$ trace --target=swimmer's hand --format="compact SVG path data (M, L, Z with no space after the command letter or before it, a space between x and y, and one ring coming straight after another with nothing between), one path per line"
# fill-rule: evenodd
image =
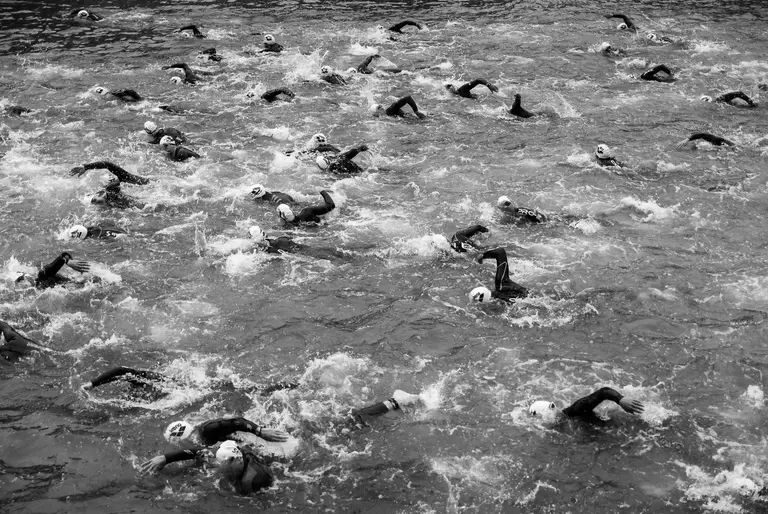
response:
M69 267L81 273L89 272L90 265L87 261L75 260L70 259L66 264Z
M426 115L420 112L415 112L415 115L420 119L426 119Z
M158 455L140 465L139 472L142 474L147 473L151 474L159 471L163 469L167 463L166 459L164 455Z
M87 171L84 166L78 166L73 168L69 171L70 176L80 176L84 175Z
M258 436L267 441L278 442L286 442L289 438L289 434L281 430L265 428L262 428Z
M498 93L499 90L497 86L490 84L487 85L487 86L489 90L495 93Z
M619 405L627 412L633 414L638 414L643 412L644 408L643 404L639 401L634 399L627 398L623 398L619 401Z

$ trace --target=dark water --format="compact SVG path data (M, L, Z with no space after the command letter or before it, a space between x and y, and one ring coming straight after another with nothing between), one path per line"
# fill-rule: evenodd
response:
M764 216L767 212L764 94L756 85L767 82L765 2L638 2L628 6L596 2L110 2L88 7L106 19L96 24L65 19L75 5L17 1L0 3L0 106L21 105L35 110L25 117L0 117L0 235L0 317L57 352L0 370L0 497L7 512L231 512L257 509L269 512L763 512L767 507L757 492L766 485L765 322L768 305ZM136 464L168 449L161 431L174 418L194 422L238 414L292 433L287 444L260 444L264 452L282 456L274 466L278 486L250 499L220 491L209 471L176 464L154 477L138 476ZM252 203L247 194L257 182L312 204L329 188L338 207L319 228L299 228L289 235L310 246L346 249L346 258L326 260L298 254L274 258L251 251L246 229L253 224L283 234L272 207ZM492 229L483 245L507 247L514 279L532 289L533 296L507 309L468 303L471 288L492 283L494 268L450 253L445 236L476 222ZM637 419L608 404L599 410L612 420L606 427L544 425L526 415L529 401L544 398L563 406L605 384L642 401L647 410ZM301 145L319 131L340 148L365 141L372 149L357 159L367 171L361 176L337 181L281 152ZM104 158L152 179L150 186L125 188L148 206L123 211L94 208L88 198L107 180L105 171L71 179L66 170ZM106 386L86 398L78 394L80 385L115 364L157 369L177 379L167 396L152 403L127 396L123 385ZM93 263L92 271L68 286L39 291L14 286L15 272L30 272L65 249ZM396 388L420 394L422 403L346 436L338 423L349 410L389 397ZM183 130L204 158L179 165L145 142L141 127L147 119ZM321 64L343 72L376 51L405 73L351 77L346 89L318 81ZM546 226L518 227L503 223L494 206L502 193L553 218ZM373 101L384 103L411 93L428 121L373 119L366 108ZM106 222L126 228L131 236L116 242L68 240L68 227ZM174 86L161 66L181 61L218 73L198 86ZM442 85L483 77L499 86L500 96L478 88L476 102L448 96ZM738 150L674 147L695 131L709 131L736 142ZM698 97L740 89L762 105L752 110L704 103ZM88 92L96 85L138 90L147 101L127 106ZM673 84L645 83L632 78L652 63L667 63L680 79ZM609 144L630 168L620 171L597 167L591 157L597 143ZM244 95L286 85L297 94L292 103L263 104ZM379 28L407 18L424 21L429 30L408 33L394 42ZM625 10L642 29L638 36L618 31L602 14ZM299 380L301 387L263 398L254 389L285 378ZM521 122L505 113L518 92L526 108L546 115ZM267 31L287 48L279 57L254 54ZM607 59L595 51L604 40L627 50L626 59ZM172 33L192 21L210 36L202 41ZM197 60L198 50L214 45L224 58L220 65ZM649 29L679 42L654 46L643 37ZM184 106L189 112L175 116L156 108L163 103Z

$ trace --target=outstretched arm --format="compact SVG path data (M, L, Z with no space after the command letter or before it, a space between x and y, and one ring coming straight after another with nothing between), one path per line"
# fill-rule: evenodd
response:
M618 18L622 19L627 26L628 29L635 29L637 28L630 18L625 15L621 14L613 14L609 15L606 15L606 18L610 19L611 18Z
M420 118L426 117L421 113L419 111L418 107L412 97L409 95L399 99L391 105L386 109L386 114L389 116L395 116L403 114L401 110L405 105L410 106L416 116Z
M83 389L88 390L118 380L126 375L129 375L142 378L148 381L154 381L161 382L168 378L160 373L144 370L138 370L122 366L111 369L103 373L91 381L83 385ZM128 381L135 384L144 385L144 383L128 377Z
M281 87L283 88L278 88L268 91L261 95L261 98L269 102L274 102L281 93L293 99L295 95L289 88Z
M470 82L461 86L458 91L460 95L470 94L471 90L478 85L483 85L487 87L490 91L494 92L498 92L498 88L486 80L484 79L475 79Z
M469 238L479 233L484 233L489 232L487 228L483 226L478 224L479 225L474 225L456 232L456 236L462 235L467 238Z
M42 268L39 272L37 278L38 283L53 279L63 266L69 263L72 257L69 253L63 252L53 261ZM86 269L87 272L87 263L85 263Z
M714 135L707 133L694 133L689 137L688 141L693 141L699 139L704 140L712 144L718 146L723 145L736 146L733 142L719 136Z
M31 352L35 348L31 345L35 343L34 342L22 336L12 327L8 324L0 320L0 331L5 339L5 343L2 348L13 352L18 355L25 355Z
M313 149L317 152L323 153L324 152L333 152L337 154L341 152L341 150L333 145L325 143L324 144L320 144L316 147Z
M192 24L193 25L188 25L179 29L178 28L178 32L181 32L185 30L192 30L194 36L200 38L204 37L202 33L201 33L196 25Z
M231 418L211 421L204 424L200 429L200 433L204 442L213 443L223 440L235 432L245 432L253 434L265 440L270 441L283 442L288 440L288 434L280 430L269 429L252 422L244 418Z
M398 33L402 33L402 29L406 26L414 26L418 28L418 29L422 29L424 27L420 23L412 20L404 20L390 27L389 30Z
M717 97L716 101L728 103L735 99L740 99L744 101L751 106L755 106L753 102L746 94L741 91L735 91L733 92L726 93Z
M100 161L73 168L70 172L70 175L75 176L81 176L89 170L96 169L106 169L116 176L119 181L133 184L144 185L149 183L149 179L135 175L108 161Z
M363 143L341 153L338 157L346 159L352 159L357 156L360 152L367 151L368 149L367 145Z
M497 267L495 279L495 287L497 291L501 290L504 283L510 281L509 276L509 267L506 252L504 248L495 248L497 249L488 250L481 255L477 260L480 262L487 258L495 258Z
M629 399L625 400L623 396L615 390L609 387L603 387L589 395L577 400L570 406L562 411L569 417L590 415L597 406L602 402L606 400L615 402L619 405L626 411L630 413L637 414L643 412L644 407L640 401Z
M372 73L367 68L371 63L374 59L380 57L380 55L376 54L367 57L362 64L361 64L357 67L357 71L360 73Z

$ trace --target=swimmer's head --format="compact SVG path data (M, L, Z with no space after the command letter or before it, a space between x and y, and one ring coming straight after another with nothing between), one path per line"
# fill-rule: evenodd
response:
M381 31L385 31L385 27L381 25L377 25L375 28L377 29L375 30Z
M93 92L100 95L106 95L108 92L109 91L105 88L101 86L97 86L93 88Z
M84 10L80 10L77 14L77 17L82 18L88 18L89 16L89 15L88 11Z
M86 239L88 231L86 227L82 225L75 225L69 229L70 238L73 238L81 240Z
M481 302L479 303L490 301L492 297L491 291L485 287L482 286L474 288L469 295L471 301Z
M266 239L266 233L259 227L254 225L250 227L248 231L249 232L249 236L256 244L263 243Z
M713 100L711 96L706 95L702 95L700 98L701 101L708 102L712 102Z
M166 136L168 135L162 137L159 143L162 147L166 148L170 146L176 146L176 141L170 136Z
M170 82L177 85L182 83L183 81L181 77L177 76L173 76L170 78Z
M219 464L224 464L236 459L241 459L243 456L242 452L235 441L228 440L223 442L222 442L215 454L216 459Z
M555 404L552 402L541 400L536 400L529 407L529 414L541 418L545 421L552 421L556 418L557 412Z
M358 73L356 68L352 67L350 67L344 72L351 75L354 74Z
M325 65L321 67L320 71L321 75L329 75L333 73L332 67Z
M512 206L512 203L508 196L500 196L497 201L497 207L501 209L503 209L508 208Z
M309 145L313 148L327 143L327 139L325 135L321 133L318 133L313 135L309 143Z
M144 125L144 129L146 133L151 135L152 134L158 129L157 124L151 121L147 121Z
M277 208L277 212L279 217L284 221L288 222L292 222L295 218L295 216L291 208L286 204L280 204Z
M600 47L600 51L603 52L607 52L612 50L612 47L610 43L608 42L603 42Z
M646 37L647 40L654 42L658 41L658 39L655 33L647 33L645 37Z
M273 35L269 34L268 34L264 36L264 43L267 44L273 44L275 43L275 39Z
M369 111L373 114L375 115L379 115L382 110L383 112L384 108L382 104L374 103L369 107Z
M610 148L605 144L598 144L595 151L595 156L600 159L608 159L613 157L613 154Z
M265 187L259 184L258 184L253 187L253 188L250 193L251 197L255 199L263 197L266 193L268 191L264 188Z
M245 96L250 99L251 98L253 98L258 95L257 94L256 91L252 90L248 90Z
M168 425L164 432L164 438L169 442L173 444L177 444L188 439L191 435L193 431L192 425L185 421L175 421Z
M316 158L316 165L322 170L326 170L329 166L330 164L328 159L324 156L321 155Z
M628 25L626 23L622 22L617 26L617 30L624 30L628 29Z

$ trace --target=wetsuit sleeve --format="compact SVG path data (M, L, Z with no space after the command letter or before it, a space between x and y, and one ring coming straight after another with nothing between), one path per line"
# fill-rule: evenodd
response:
M490 250L483 253L482 258L483 260L487 258L495 258L497 266L497 269L495 279L495 287L497 291L501 290L504 283L510 281L509 276L509 268L507 256L505 250L502 248L498 248Z
M733 146L733 143L721 137L717 136L707 133L695 133L690 136L688 140L694 141L692 140L701 139L707 141L714 145L720 145L725 144Z
M404 20L390 27L389 30L394 32L401 33L401 29L407 26L414 26L419 29L423 28L421 24L415 21L411 20Z
M345 151L338 155L339 158L346 159L350 160L357 156L361 151L367 151L367 145L362 144Z
M5 343L0 349L0 354L8 360L17 360L20 356L29 354L33 349L29 343L29 340L16 332L11 326L0 320L0 331L5 339Z
M116 176L120 182L142 185L149 183L149 179L135 175L134 175L120 167L108 161L100 161L92 163L86 164L82 167L87 170L98 169L106 169Z
M386 413L390 411L399 409L399 404L392 397L391 399L361 408L352 412L351 420L365 425L365 418L368 417L378 416Z
M467 238L472 237L478 233L484 233L489 232L487 228L483 226L478 224L478 225L471 226L467 228L457 231L456 236L463 236Z
M194 447L189 449L177 450L164 454L166 460L166 464L169 464L173 462L176 462L195 459L198 455L203 449L202 447Z
M302 210L302 214L310 217L314 217L317 222L317 216L326 214L330 212L335 208L335 204L333 200L330 196L327 191L321 191L320 195L321 194L325 202L324 205L318 206L314 206L308 207Z
M50 263L44 266L39 272L37 278L38 283L44 282L54 278L58 272L72 256L66 252L64 252Z
M376 55L376 54L367 57L362 64L360 64L357 68L358 73L369 74L372 72L366 68L369 66Z
M206 423L200 427L200 433L201 437L206 444L213 444L217 442L225 440L228 436L236 432L247 432L258 436L262 427L244 418L232 418L215 420Z
M103 373L91 381L92 387L98 387L104 384L116 381L126 375L131 375L153 381L162 381L166 379L166 377L160 373L143 370L138 370L122 366L119 366L111 369Z
M589 415L592 414L594 409L602 402L606 400L612 401L618 404L622 400L623 396L615 390L609 387L604 387L589 395L577 400L570 406L562 411L569 417Z
M185 160L189 158L198 158L201 156L193 150L183 147L179 147L177 152L176 157L181 160Z
M290 98L294 98L295 94L287 88L279 88L268 91L261 95L261 98L269 102L275 101L280 94L284 94Z
M316 152L329 152L340 153L341 151L340 149L332 145L328 144L319 144L315 149Z

